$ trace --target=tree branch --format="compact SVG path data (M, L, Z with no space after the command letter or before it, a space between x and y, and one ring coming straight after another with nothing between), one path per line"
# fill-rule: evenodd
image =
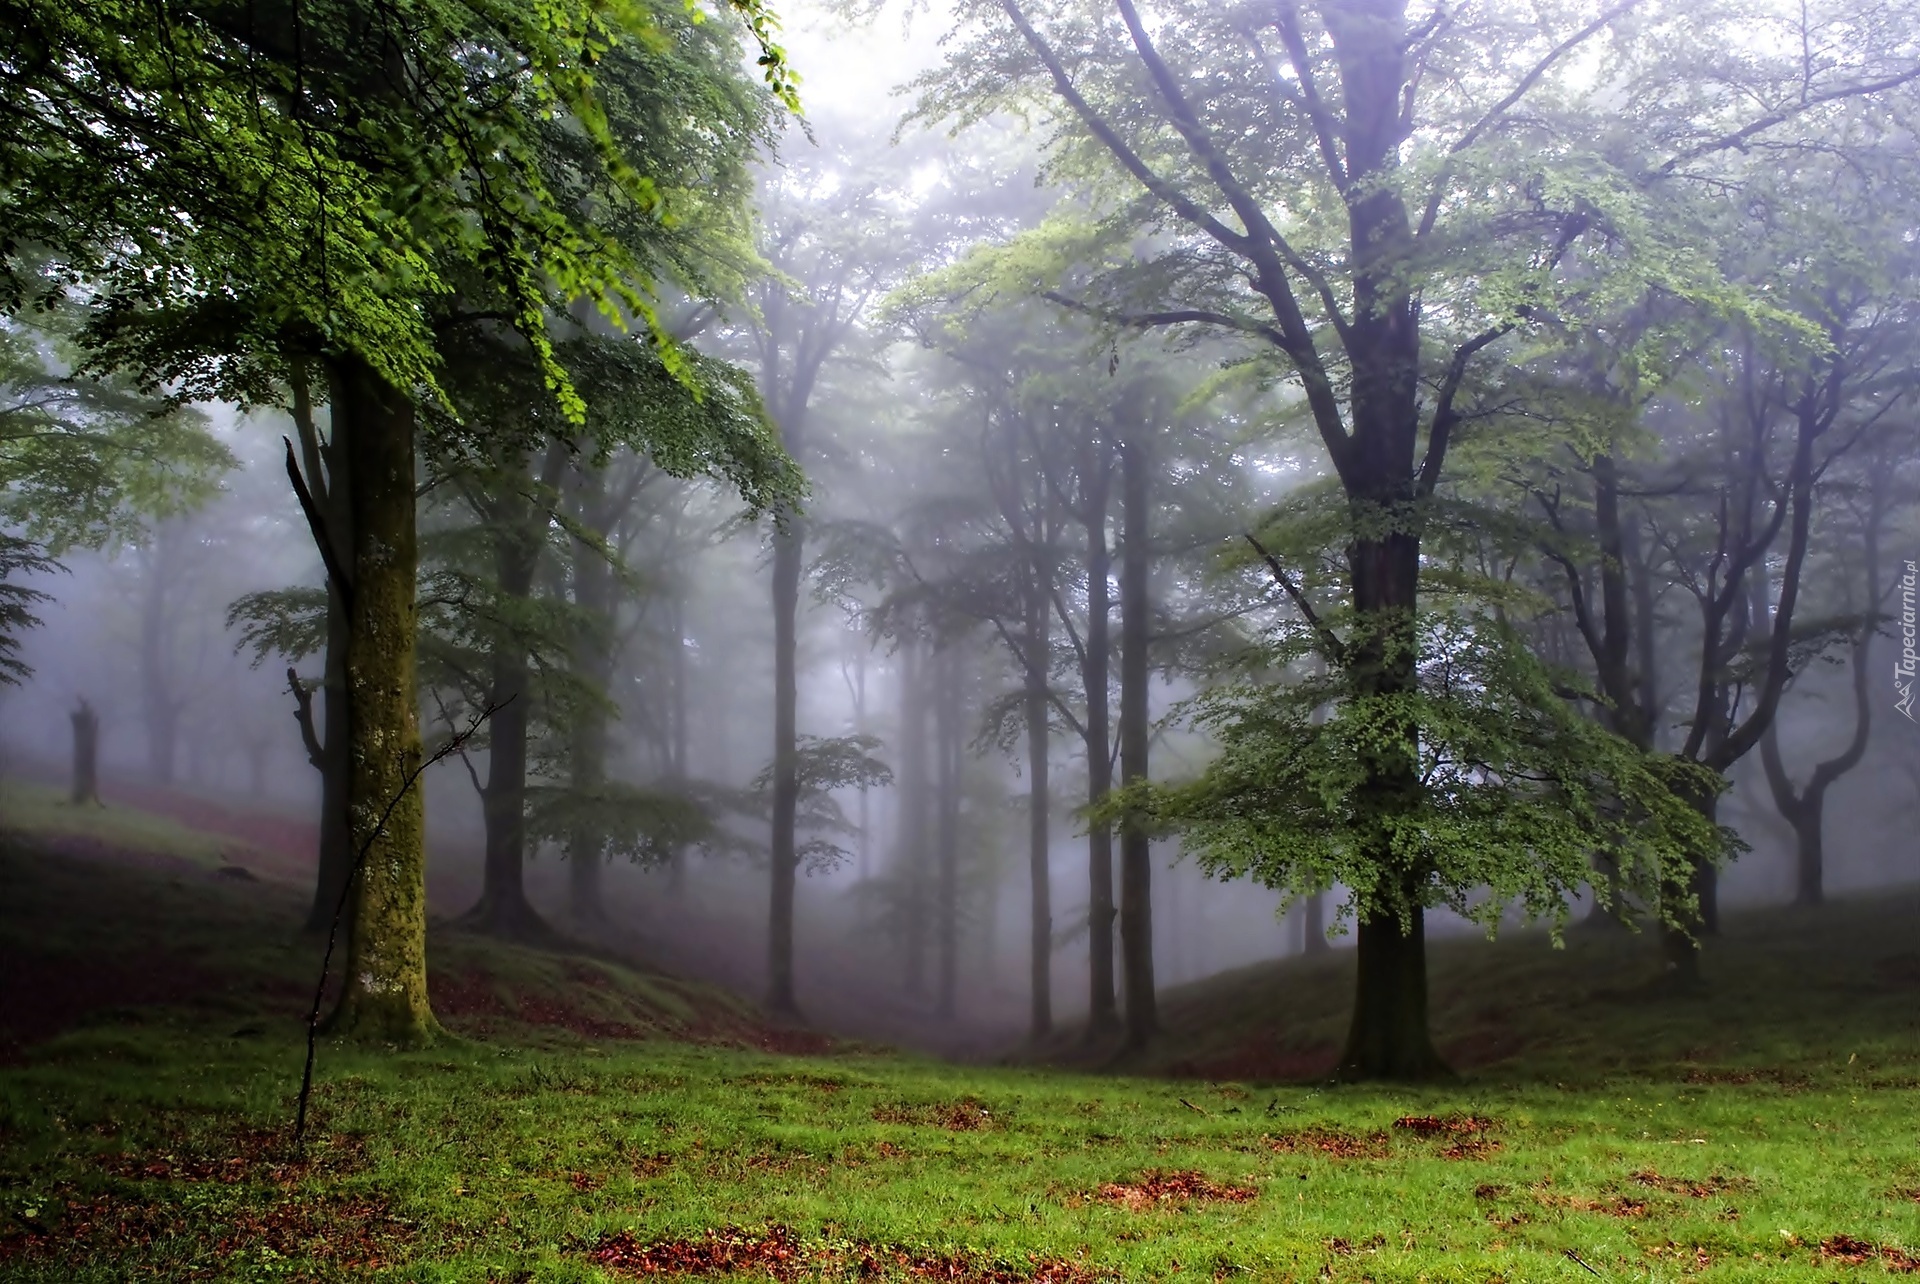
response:
M1653 176L1669 176L1683 164L1715 152L1740 148L1751 138L1812 109L1830 102L1866 96L1902 86L1920 78L1920 65L1898 74L1874 81L1852 84L1799 100L1788 106L1777 109L1737 130L1675 155L1653 172Z
M1302 591L1288 574L1277 558L1264 547L1252 533L1244 533L1243 538L1265 562L1275 579L1291 599L1318 636L1328 659L1343 666L1346 662L1346 648L1336 634L1326 626Z
M289 689L297 702L295 715L310 764L317 769L324 770L324 756L322 746L316 731L312 708L312 692L300 681L294 668L288 667L287 674Z
M291 438L284 437L286 470L329 577L346 609L351 610L353 598L351 584L329 536L323 518L302 474Z

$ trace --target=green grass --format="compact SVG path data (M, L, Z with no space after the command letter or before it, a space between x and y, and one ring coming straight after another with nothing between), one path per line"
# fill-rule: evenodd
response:
M1920 1253L1920 957L1912 953L1913 896L1737 920L1714 950L1708 998L1669 997L1644 987L1646 941L1580 936L1561 954L1535 938L1435 948L1439 1026L1457 1046L1518 1048L1451 1085L1416 1088L1221 1083L1023 1067L956 1067L864 1049L798 1058L755 1051L745 1008L701 986L440 934L437 950L489 971L502 1011L452 1023L472 1037L411 1054L322 1046L316 1141L300 1156L286 1143L299 1067L298 987L312 943L286 944L299 904L292 892L48 858L18 840L0 846L0 942L97 967L153 949L219 983L94 1015L0 1068L0 1280L347 1279L558 1282L620 1279L648 1264L743 1264L787 1277L1045 1278L1474 1281L1717 1280L1877 1280ZM1170 1039L1148 1065L1267 1049L1310 1054L1330 1037L1348 964L1339 960L1247 971L1167 996ZM648 1041L583 1039L551 1009L595 996L605 1020L662 1033ZM1457 1127L1430 1137L1395 1121L1424 1115ZM1150 1199L1156 1177L1178 1194L1252 1197Z
M126 851L172 857L210 868L223 864L223 853L242 846L235 841L189 828L162 816L124 806L103 804L72 805L62 790L16 779L0 779L0 822L7 830L31 838L57 838Z

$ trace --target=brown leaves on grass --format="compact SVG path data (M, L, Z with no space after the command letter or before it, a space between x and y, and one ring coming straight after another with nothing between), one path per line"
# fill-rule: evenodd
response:
M663 1238L644 1242L625 1232L600 1238L585 1256L608 1271L631 1276L757 1274L788 1282L812 1271L855 1273L867 1279L895 1271L912 1279L950 1281L960 1284L1095 1284L1109 1277L1076 1260L1030 1255L1024 1265L999 1262L965 1251L943 1253L886 1246L867 1241L804 1243L791 1229L775 1226L759 1232L711 1228L698 1238Z
M1562 1194L1536 1186L1532 1193L1537 1201L1544 1206L1570 1209L1575 1211L1592 1212L1622 1218L1637 1218L1647 1216L1652 1205L1647 1200L1630 1196L1621 1196L1605 1198L1592 1198L1580 1195Z
M365 1140L357 1135L337 1134L300 1152L289 1149L284 1131L243 1127L199 1146L180 1137L165 1151L111 1153L98 1156L99 1166L116 1176L133 1181L211 1182L224 1184L265 1183L286 1187L316 1172L336 1174L357 1170L365 1165Z
M1095 1284L1110 1277L1077 1260L1029 1255L1024 1264L1012 1265L992 1261L964 1251L950 1254L912 1253L896 1250L886 1255L912 1279L953 1281L957 1284ZM878 1275L882 1269L879 1258L862 1257L860 1266L862 1276Z
M954 1102L944 1103L899 1103L875 1107L871 1115L875 1122L921 1126L936 1126L952 1131L974 1131L992 1126L996 1121L989 1110L975 1098L967 1097Z
M673 1165L673 1156L665 1152L639 1157L632 1165L633 1176L639 1180L647 1180L657 1176Z
M1393 1127L1397 1130L1406 1131L1423 1138L1464 1136L1481 1134L1496 1128L1494 1121L1470 1115L1459 1115L1444 1117L1428 1116L1405 1116L1394 1120Z
M1438 1152L1441 1158L1455 1160L1480 1158L1502 1147L1500 1142L1484 1135L1498 1127L1494 1120L1470 1115L1441 1116L1403 1116L1393 1122L1394 1129L1407 1132L1426 1140L1446 1140L1451 1142Z
M1267 1136L1262 1139L1269 1148L1279 1153L1318 1153L1337 1159L1380 1158L1388 1154L1388 1138L1384 1132L1374 1132L1363 1137L1322 1127L1312 1127L1285 1134Z
M1860 1265L1878 1259L1888 1271L1895 1273L1920 1274L1920 1259L1896 1247L1879 1245L1844 1234L1828 1237L1820 1245L1819 1251L1822 1259L1851 1265Z
M642 1243L626 1232L602 1238L586 1255L603 1268L633 1275L689 1275L759 1273L783 1280L795 1278L806 1259L796 1235L784 1227L772 1227L760 1235L731 1230L709 1230L700 1239L663 1239Z
M1252 1200L1258 1192L1252 1187L1217 1183L1196 1171L1149 1171L1131 1182L1112 1182L1104 1184L1096 1191L1098 1199L1138 1212L1169 1203L1210 1202L1244 1202Z
M1745 1180L1716 1174L1699 1181L1664 1176L1652 1170L1642 1170L1632 1174L1633 1180L1641 1185L1697 1199L1711 1198L1729 1190L1750 1188L1751 1183Z
M200 1223L198 1212L167 1201L104 1192L87 1195L68 1194L46 1228L0 1238L0 1258L69 1258L77 1251L105 1251L130 1259L162 1240L201 1243L214 1263L225 1263L239 1253L267 1251L287 1259L315 1259L328 1263L327 1279L349 1272L376 1269L397 1259L397 1249L412 1237L412 1230L393 1216L384 1199L285 1194L262 1203L244 1203L220 1210L216 1226ZM212 1278L220 1273L217 1266L206 1271L193 1270L179 1278Z
M1494 1120L1470 1115L1442 1116L1405 1116L1393 1121L1393 1130L1427 1141L1445 1141L1450 1143L1437 1152L1444 1159L1477 1158L1500 1148L1502 1144L1485 1136L1498 1126ZM1317 1153L1336 1159L1385 1158L1391 1151L1389 1132L1380 1131L1359 1135L1321 1127L1312 1127L1285 1134L1264 1136L1263 1142L1277 1153Z

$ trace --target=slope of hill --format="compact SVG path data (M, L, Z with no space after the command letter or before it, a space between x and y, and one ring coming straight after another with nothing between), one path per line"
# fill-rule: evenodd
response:
M1721 934L1704 942L1702 986L1690 992L1672 989L1654 935L1615 928L1573 927L1558 948L1542 930L1511 932L1494 941L1454 938L1430 945L1432 1021L1437 1042L1451 1065L1464 1074L1569 1080L1678 1065L1700 1073L1729 1072L1854 1055L1889 1039L1910 1042L1920 1030L1920 887L1903 887L1836 901L1818 909L1744 910L1727 914ZM1215 1079L1298 1081L1326 1077L1337 1061L1354 983L1352 951L1336 951L1245 968L1161 993L1164 1037L1144 1054L1121 1063L1131 1071ZM1067 1062L1085 1056L1065 1038L1049 1051Z
M0 836L0 1280L52 1284L201 1280L604 1284L647 1277L969 1281L978 1284L1252 1280L1452 1284L1589 1279L1846 1284L1920 1271L1920 994L1911 897L1736 919L1714 949L1705 996L1665 996L1645 940L1577 937L1559 954L1535 937L1436 948L1437 1025L1467 1078L1413 1087L1263 1083L1321 1073L1338 1035L1351 965L1341 956L1246 970L1167 995L1168 1035L1127 1075L943 1064L850 1045L794 1044L724 992L594 957L508 948L442 929L434 941L436 1003L457 1037L418 1052L322 1044L309 1139L290 1136L315 943L298 938L299 892L240 874L169 828L141 851L138 817L116 816L113 834Z

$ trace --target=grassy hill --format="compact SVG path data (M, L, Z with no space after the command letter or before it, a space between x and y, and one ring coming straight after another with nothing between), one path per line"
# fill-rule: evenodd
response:
M1920 888L1908 886L1814 910L1772 909L1734 912L1703 952L1704 988L1690 993L1671 990L1655 937L1617 928L1573 927L1557 947L1543 930L1510 932L1495 942L1457 937L1432 943L1429 955L1433 1028L1442 1053L1455 1068L1471 1076L1582 1082L1622 1073L1810 1075L1828 1061L1910 1047L1920 1024ZM1351 950L1248 967L1165 992L1161 1000L1166 1039L1127 1067L1137 1071L1215 1078L1296 1081L1330 1074L1345 1032L1354 980Z
M1427 1088L1337 1087L1311 1082L1337 1045L1351 963L1340 956L1245 970L1167 994L1168 1037L1124 1075L1037 1067L959 1067L767 1030L749 1006L719 990L593 958L510 948L441 929L433 942L435 1003L456 1037L419 1053L321 1046L313 1140L296 1149L289 1133L315 945L294 936L302 900L296 890L229 873L205 852L139 848L139 832L76 839L51 824L0 839L0 1280L332 1280L578 1282L676 1276L1080 1281L1138 1279L1345 1281L1872 1280L1920 1268L1920 898L1886 896L1813 914L1736 915L1711 953L1704 996L1665 995L1648 941L1577 933L1560 952L1538 937L1435 946L1436 1024L1464 1079Z

